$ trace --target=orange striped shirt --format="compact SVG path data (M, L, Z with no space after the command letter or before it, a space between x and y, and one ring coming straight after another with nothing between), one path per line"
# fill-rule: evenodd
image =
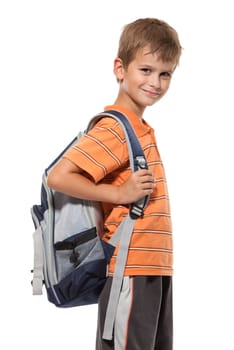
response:
M156 179L156 186L154 192L151 194L149 202L142 218L137 219L130 244L127 262L125 269L125 275L173 275L173 254L172 229L169 200L166 180L163 165L158 150L153 130L144 120L140 119L134 113L119 106L113 106L107 106L104 110L111 109L118 110L126 115L130 121L133 127L145 154L150 170L153 172ZM127 145L122 128L114 119L104 117L95 126L95 127L67 152L64 156L81 168L91 176L96 183L101 182L116 185L120 185L129 177L131 170L129 166L129 161ZM128 206L103 203L105 228L105 232L103 239L107 241L111 236L128 212ZM113 275L118 250L117 246L110 262L109 269L109 274Z

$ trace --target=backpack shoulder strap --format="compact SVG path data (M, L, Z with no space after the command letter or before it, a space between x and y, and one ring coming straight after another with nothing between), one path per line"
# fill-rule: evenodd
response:
M132 126L129 120L124 114L119 112L115 110L108 110L98 114L91 119L88 125L86 132L93 128L98 121L104 117L110 117L114 119L119 122L123 129L125 136L128 148L130 165L132 172L134 172L140 169L148 169L147 162L143 151L138 139ZM142 216L144 209L147 205L148 201L148 196L142 198L136 202L131 204L130 209L130 215L133 219L137 219L138 217Z
M128 250L131 238L135 223L135 220L141 216L148 202L148 196L146 196L131 205L129 213L121 223L108 243L115 246L119 240L119 250L116 262L109 299L108 302L105 319L103 335L102 334L103 339L111 340L113 335L114 322L124 274L124 270L127 262ZM97 121L104 117L109 117L113 118L119 122L123 129L127 143L129 154L130 165L133 172L141 169L148 168L147 162L144 153L135 133L127 117L118 111L112 110L108 110L97 115L92 119L88 127L89 131Z
M87 131L91 129L98 121L104 117L110 117L118 121L119 123L122 127L126 138L127 144L129 150L129 154L130 164L132 171L136 171L140 168L148 168L144 154L142 148L130 122L127 117L123 114L117 111L113 110L109 110L105 111L98 114L92 118L88 126Z

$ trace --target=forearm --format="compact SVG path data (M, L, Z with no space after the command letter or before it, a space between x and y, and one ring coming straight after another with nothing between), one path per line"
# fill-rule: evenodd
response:
M48 185L57 191L64 193L73 197L81 198L82 199L99 201L103 202L118 203L118 191L119 193L118 187L108 184L96 184L92 181L81 174L73 172L73 173L64 174L60 176L57 175L57 180L53 174L50 174L54 177L48 177Z
M48 186L57 191L64 193L73 197L89 200L101 201L102 202L119 203L119 199L118 196L119 190L118 186L114 186L109 184L96 184L89 178L85 176L81 169L80 169L74 164L66 159L62 159L59 163L55 165L49 173L47 181Z

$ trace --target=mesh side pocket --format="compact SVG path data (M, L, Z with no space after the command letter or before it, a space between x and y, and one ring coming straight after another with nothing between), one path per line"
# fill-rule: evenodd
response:
M62 241L55 244L56 260L56 265L57 271L58 281L60 281L75 270L80 266L84 265L90 262L97 260L101 260L105 258L102 245L99 238L97 236L95 227L88 230L74 235Z

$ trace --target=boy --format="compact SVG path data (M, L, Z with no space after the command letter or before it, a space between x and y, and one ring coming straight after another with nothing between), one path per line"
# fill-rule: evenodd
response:
M118 307L116 314L113 340L109 341L102 339L105 313L115 265L117 249L110 262L108 278L99 300L98 325L97 329L96 350L172 350L172 279L173 269L171 220L168 195L164 170L157 147L153 129L142 119L145 108L152 105L162 98L168 90L173 73L179 62L181 47L176 31L165 22L153 18L137 19L125 27L120 38L118 54L114 62L114 73L119 84L119 90L117 98L113 105L105 108L119 111L125 114L130 121L138 137L148 162L149 169L143 169L131 174L128 159L128 152L123 132L120 125L113 119L104 117L95 126L78 144L68 151L50 173L48 183L50 187L73 196L102 202L104 211L105 231L103 238L107 242L128 211L128 205L146 195L150 195L150 199L142 217L136 220L130 245Z

